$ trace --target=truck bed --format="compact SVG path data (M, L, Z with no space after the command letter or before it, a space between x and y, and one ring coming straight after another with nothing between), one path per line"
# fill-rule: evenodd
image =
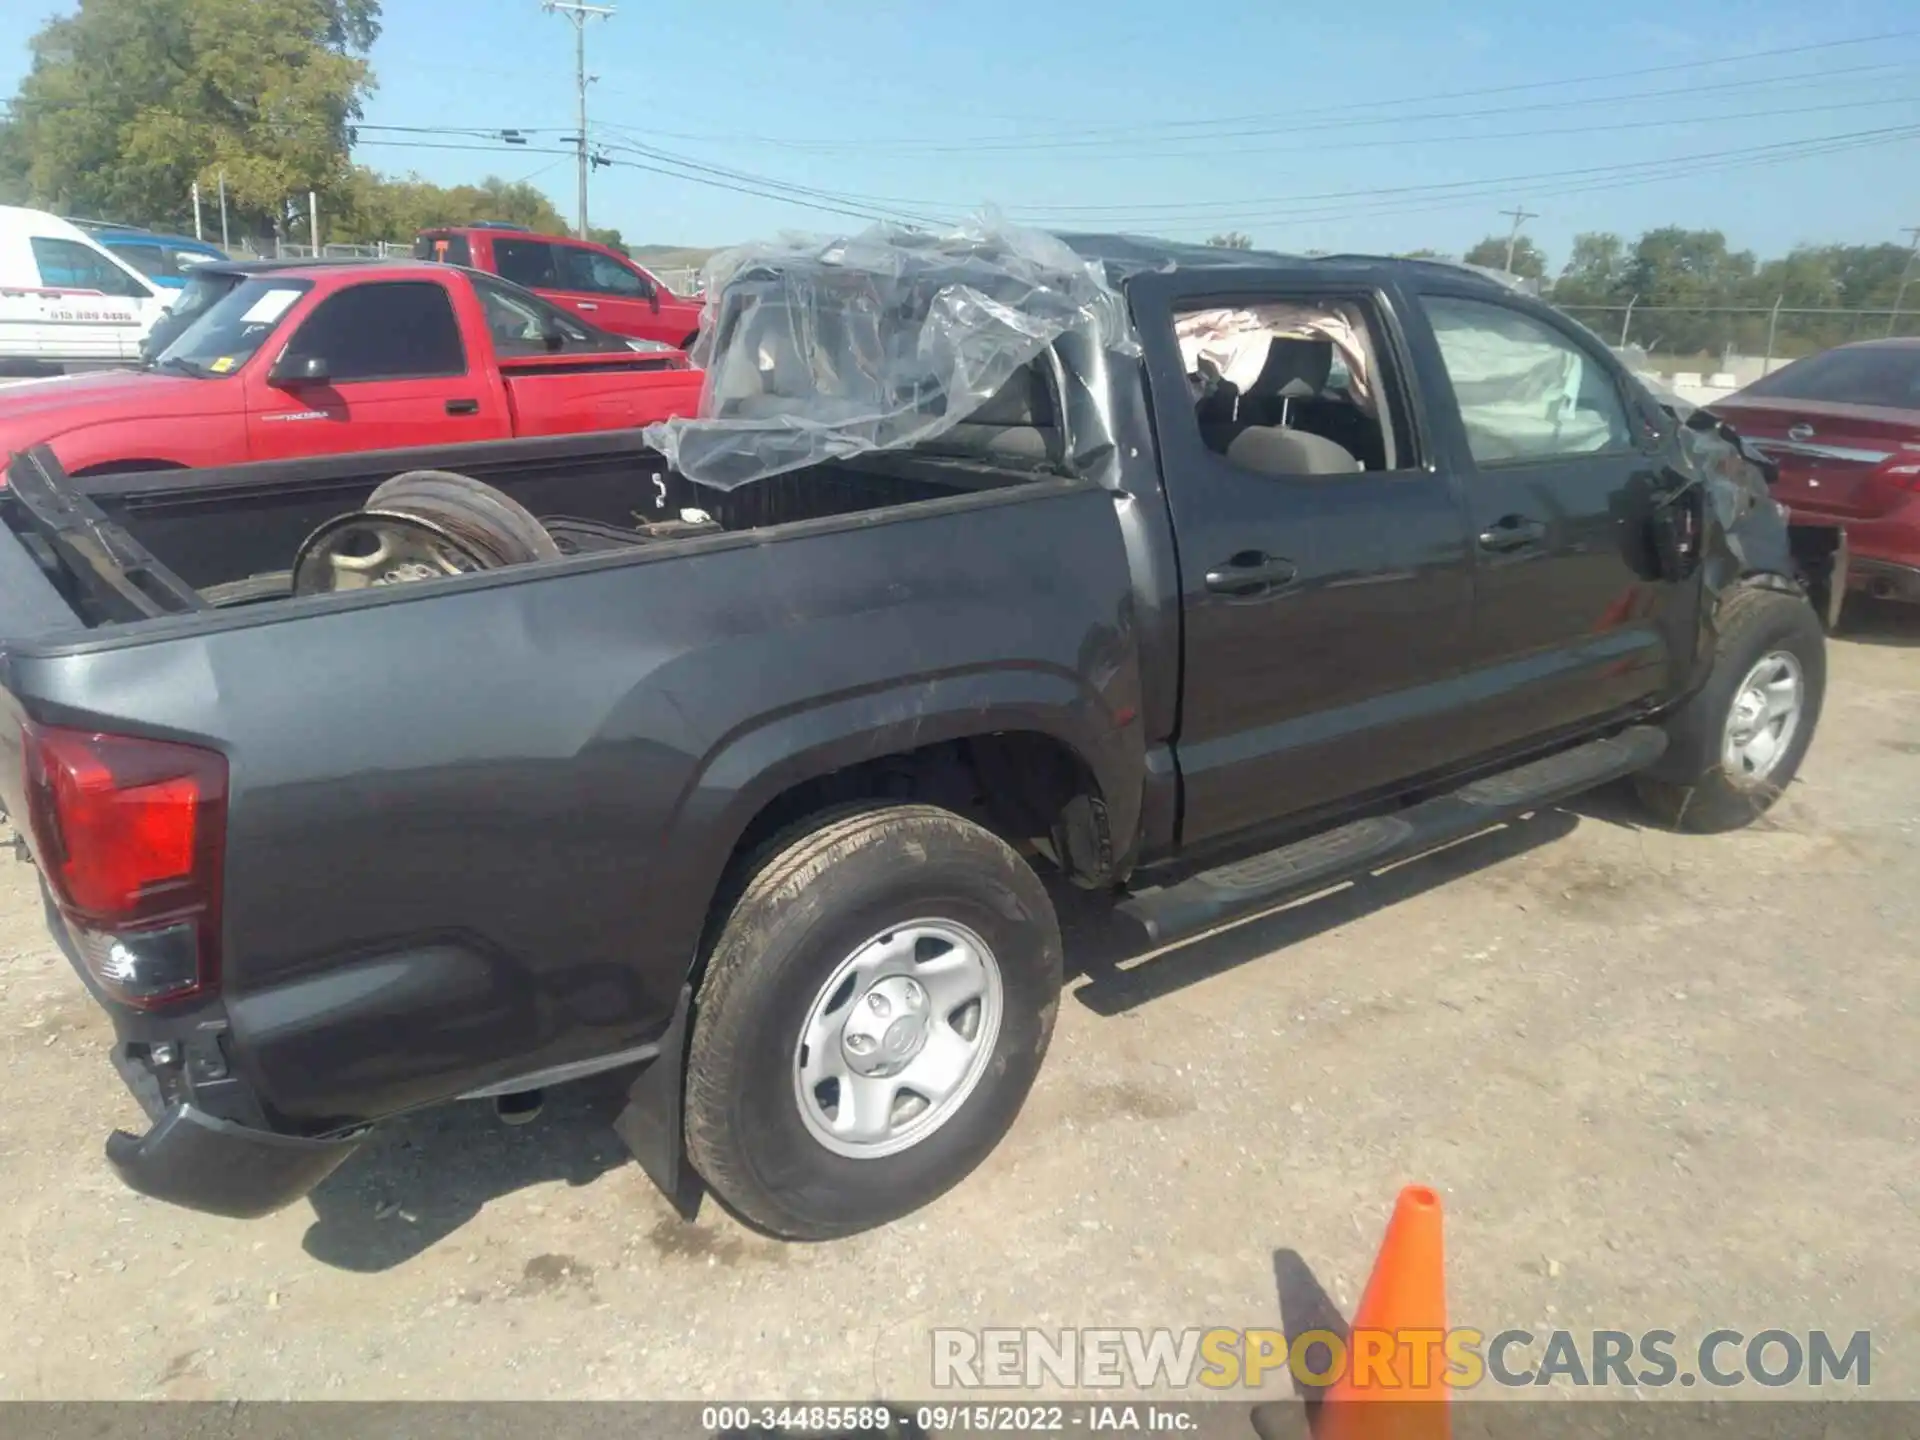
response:
M0 504L0 801L23 815L19 718L217 749L230 767L218 993L210 1013L187 1006L177 1024L226 1026L261 1110L222 1118L308 1135L650 1043L667 1021L704 919L704 903L743 833L794 778L971 733L991 713L998 727L1059 735L1105 775L1118 832L1139 816L1140 678L1127 553L1113 495L1088 482L905 453L797 472L723 493L684 485L626 435L70 481L71 508L13 491ZM614 523L701 504L728 526L722 533L369 591L213 606L208 591L284 567L301 538L398 470L446 468L486 478L535 510Z
M285 575L300 544L319 524L359 507L381 482L405 470L432 469L463 473L501 489L542 518L567 517L617 529L675 517L689 506L703 509L730 535L1014 488L1063 484L1060 476L985 465L964 457L891 453L813 467L724 492L694 485L673 471L631 431L433 449L356 454L206 469L145 472L68 479L54 467L52 478L62 497L79 496L163 572L211 605L276 598L272 577ZM75 557L57 567L47 555L48 522L27 499L33 488L21 476L0 495L0 521L41 556L50 575L66 583ZM88 600L87 591L65 585L82 619L91 626L137 617Z

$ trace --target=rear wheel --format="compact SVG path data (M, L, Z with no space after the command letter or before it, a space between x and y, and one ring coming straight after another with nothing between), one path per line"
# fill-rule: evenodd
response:
M1673 827L1706 834L1740 828L1767 811L1795 776L1811 742L1824 697L1825 651L1821 623L1806 600L1769 589L1747 588L1735 592L1724 604L1713 669L1706 685L1668 721L1669 751L1658 768L1663 778L1640 777L1636 783L1642 800L1657 817Z
M762 1229L794 1239L826 1239L884 1224L924 1205L964 1178L990 1153L1016 1118L1048 1047L1062 981L1061 941L1050 901L1033 870L999 838L955 813L903 804L845 814L776 843L735 900L714 943L696 1004L685 1100L687 1147L696 1169L721 1200Z

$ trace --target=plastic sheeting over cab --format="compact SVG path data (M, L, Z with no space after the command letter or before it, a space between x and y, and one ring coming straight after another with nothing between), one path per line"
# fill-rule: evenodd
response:
M699 416L649 425L644 436L684 477L723 490L829 460L924 443L954 428L995 398L1054 343L1073 333L1102 348L1137 354L1120 296L1109 286L1102 268L1048 234L988 221L940 233L880 224L849 238L795 238L740 247L713 257L707 268L708 304L693 355L707 374Z

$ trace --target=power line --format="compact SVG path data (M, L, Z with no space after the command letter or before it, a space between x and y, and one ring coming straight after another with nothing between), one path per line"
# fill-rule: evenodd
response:
M1369 218L1464 209L1512 191L1509 179L1452 182L1446 187L1406 187L1372 192L1354 191L1316 198L1341 200L1341 204L1281 202L1286 208L1260 212L1246 211L1209 217L1160 217L1143 221L1149 225L1178 224L1182 218L1194 225L1305 223L1336 219ZM1763 154L1735 151L1692 157L1672 161L1642 162L1637 173L1571 179L1551 188L1534 187L1530 192L1534 197L1581 196L1600 191L1634 188L1669 181L1920 139L1920 126L1795 142L1793 150ZM1137 222L1131 219L1109 218L1104 224L1123 229ZM1085 221L1064 223L1056 228L1084 228ZM1026 223L1049 225L1044 217L1027 217ZM1452 194L1433 193L1451 187Z
M1848 102L1835 104L1695 117L1674 120L1618 122L1614 124L1530 129L1527 137L1561 134L1581 134L1649 128L1663 128L1678 124L1726 123L1743 120L1879 108L1883 106L1920 103L1909 96L1897 100ZM1076 213L1092 215L1103 213L1141 214L1161 210L1237 210L1246 204L1241 199L1145 204L1054 205L1047 208L1049 213ZM1316 145L1289 152L1243 151L1236 154L1267 153L1306 153L1318 155L1332 151L1443 143L1452 144L1511 140L1509 135L1443 135L1347 142L1330 145ZM1662 159L1634 163L1663 164Z
M1213 215L1211 223L1221 223L1263 207L1294 207L1314 201L1361 201L1380 196L1411 195L1494 187L1507 189L1539 182L1581 177L1601 177L1650 169L1658 171L1702 161L1756 156L1802 146L1824 146L1836 141L1904 139L1920 133L1920 126L1894 126L1827 136L1809 137L1754 147L1744 147L1597 166L1486 177L1480 179L1263 197L1229 202L1217 201L1124 207L1125 215L1144 215L1157 211L1236 207L1232 216ZM1048 207L1044 213L1058 213L1066 207ZM1122 210L1120 206L1101 209Z
M1910 76L1913 67L1880 62L1797 75L1743 79L1710 85L1696 85L1667 90L1556 100L1535 105L1400 115L1367 115L1327 117L1312 121L1294 120L1276 130L1250 133L1320 133L1331 130L1426 122L1437 119L1496 118L1539 110L1564 109L1596 104L1623 104L1657 98L1686 97L1721 91L1771 87L1796 87L1813 82L1880 73L1884 79ZM358 128L425 132L445 128L488 134L497 133L499 126L424 127L363 124ZM661 129L649 122L646 129L649 136L682 139L709 139L714 137ZM507 128L531 134L565 127L515 126ZM1689 123L1690 116L1633 124ZM859 141L825 148L866 149ZM1197 136L1188 138L1207 140L1232 137ZM1577 132L1541 132L1530 128L1528 134ZM1898 98L1913 99L1911 91ZM1028 144L1028 140L1014 140L1009 143ZM1579 132L1599 127L1581 126ZM994 137L1005 142L1010 137Z
M943 202L888 196L880 196L849 191L829 191L730 167L720 166L662 150L642 142L638 136L621 126L605 124L601 128L626 137L631 144L609 144L606 148L639 154L651 159L685 166L705 173L843 201L863 202L881 208L889 208L907 218L914 218L905 207L943 208Z
M644 171L765 199L780 200L806 208L870 220L893 218L871 210L807 200L799 196L682 172L657 165L631 160L596 157L599 164ZM367 146L470 152L500 155L533 154L574 155L574 149L468 144L405 140L366 140L358 143Z
M1409 214L1464 208L1523 184L1541 198L1626 188L1920 138L1920 125L1868 130L1653 160L1423 185L1313 193L1240 201L1233 215L1160 215L1147 225L1253 223L1309 223L1328 219ZM861 203L866 197L816 189L707 165L690 172L683 158L639 146L620 146L620 150L648 156L646 160L605 158L604 163L823 212L867 220L923 217ZM572 154L571 149L398 140L362 140L363 145L505 154ZM1063 229L1085 228L1087 221L1058 222L1057 211L1022 212L1028 222ZM1146 207L1137 207L1128 218L1111 217L1099 223L1120 228L1145 214Z
M1501 119L1519 115L1561 111L1597 105L1629 105L1649 100L1696 96L1712 92L1792 86L1870 71L1899 71L1902 67L1879 64L1808 75L1740 80L1604 96L1559 98L1516 105L1392 115L1331 116L1305 122L1296 118L1249 128L1147 140L1158 148L1110 154L1115 159L1167 158L1210 153L1207 148L1223 140L1256 139L1269 136L1298 136L1369 127L1421 124L1444 120ZM1133 137L1118 136L1072 140L1051 140L1006 136L962 144L887 146L893 153L954 154L984 151L1100 150ZM859 150L871 147L853 143L809 148L827 150ZM1257 153L1242 149L1237 154Z
M1151 126L1092 127L1051 131L1037 130L1018 136L942 137L937 143L920 140L850 142L840 135L816 139L717 132L653 131L667 138L717 142L756 143L798 149L928 149L947 152L989 148L1053 148L1053 141L1126 139L1161 131L1205 131L1213 127L1277 123L1284 128L1298 128L1298 113L1285 111L1159 122ZM1608 72L1406 97L1399 100L1369 100L1369 109L1557 89L1612 80L1631 79L1914 38L1920 30L1909 29L1878 34ZM1765 77L1614 97L1591 97L1583 101L1556 100L1549 108L1571 103L1608 103L1709 90L1771 84L1781 80L1816 79L1851 73L1849 68L1801 76ZM1423 118L1416 115L1371 117L1366 123L1395 123ZM1186 138L1229 138L1203 134Z

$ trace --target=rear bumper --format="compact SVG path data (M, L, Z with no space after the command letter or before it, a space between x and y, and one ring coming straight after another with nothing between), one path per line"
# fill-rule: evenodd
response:
M106 1138L105 1158L124 1184L136 1192L187 1208L233 1218L257 1218L294 1202L316 1187L366 1139L367 1130L320 1138L285 1135L262 1128L259 1101L227 1065L219 1041L226 1024L217 1006L170 1019L131 1011L103 996L76 952L72 938L42 885L48 928L84 984L113 1020L118 1038L110 1054L116 1071L147 1115L151 1126L143 1136L116 1129ZM154 1058L157 1046L171 1046L175 1060L165 1065ZM210 1105L257 1121L251 1124L214 1114Z
M233 1218L257 1218L304 1197L356 1149L364 1135L335 1139L313 1139L285 1136L246 1127L210 1115L188 1103L170 1106L143 1137L116 1130L106 1140L106 1158L124 1183L141 1194L184 1207Z

